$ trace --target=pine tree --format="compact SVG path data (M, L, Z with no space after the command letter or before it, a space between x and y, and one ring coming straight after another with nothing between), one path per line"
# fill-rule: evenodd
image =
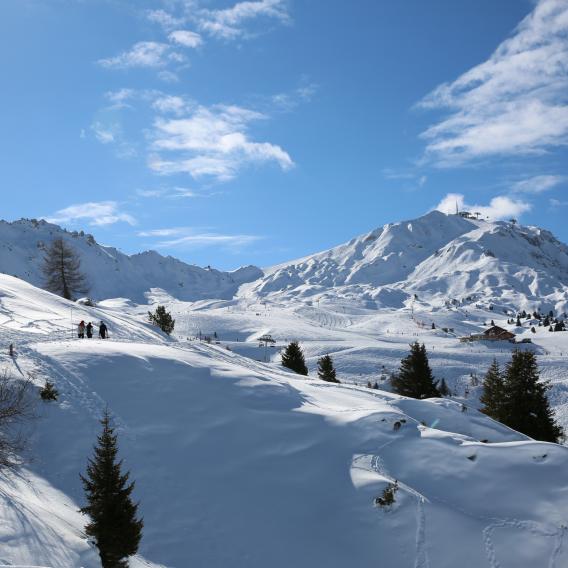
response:
M88 288L86 284L85 278L80 269L80 259L73 249L62 239L60 238L54 240L46 252L44 259L42 268L45 280L45 288L50 291L71 301L78 294L87 292Z
M420 399L440 396L429 365L425 346L416 342L410 345L410 354L401 361L401 365L398 374L393 377L391 382L394 392L398 394L415 398Z
M131 498L134 482L129 483L129 472L121 474L122 461L117 461L117 436L111 426L109 414L107 410L101 420L102 432L98 437L98 443L94 450L94 456L88 463L86 477L81 476L88 505L80 509L83 514L89 515L90 521L86 528L86 534L94 539L98 548L103 568L127 568L128 564L126 559L136 553L142 535L143 521L137 517L138 504L134 503Z
M505 401L504 379L500 368L495 357L484 378L483 385L483 391L479 401L483 404L482 411L489 416L499 421L503 421L503 409Z
M171 313L167 312L164 306L158 305L154 313L148 311L149 322L157 326L164 332L169 335L173 332L175 325L175 320L172 318Z
M45 385L40 391L40 396L42 400L47 401L53 401L57 400L59 393L52 383L46 380Z
M513 351L512 360L507 366L505 374L503 418L502 423L537 440L552 442L557 442L562 435L562 429L555 421L552 409L550 407L546 394L550 384L540 381L539 373L535 355L529 351L518 351Z
M303 352L298 342L294 341L289 344L284 350L281 357L283 366L292 370L301 375L308 375L308 371Z
M450 395L451 394L446 382L444 378L442 378L438 387L438 389L440 396L445 397Z
M336 377L336 373L331 356L325 355L318 360L318 377L323 380L328 382L337 383L341 383Z

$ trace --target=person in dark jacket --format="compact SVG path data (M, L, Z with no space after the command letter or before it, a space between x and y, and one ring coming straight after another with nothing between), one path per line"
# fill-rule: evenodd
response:
M108 333L107 326L103 323L105 322L101 321L99 327L99 337L102 339L106 339L108 335Z
M92 338L93 336L93 326L91 322L89 322L86 327L86 332L87 338Z

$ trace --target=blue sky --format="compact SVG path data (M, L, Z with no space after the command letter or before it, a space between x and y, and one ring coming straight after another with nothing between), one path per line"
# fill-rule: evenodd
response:
M0 38L2 133L0 137L2 218L39 217L93 233L98 240L130 253L151 248L193 263L231 269L249 263L266 266L327 248L388 222L416 217L436 207L451 212L456 203L494 218L516 218L551 230L568 242L568 196L568 2L564 0L309 0L2 0Z

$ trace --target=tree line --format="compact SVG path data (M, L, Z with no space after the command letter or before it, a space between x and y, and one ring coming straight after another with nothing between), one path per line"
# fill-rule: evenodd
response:
M548 382L541 381L535 354L530 351L514 350L510 361L502 370L494 358L484 378L480 400L483 413L513 429L537 440L558 443L563 437L563 430L556 422L547 397L550 386ZM401 361L398 372L391 374L390 384L392 391L397 394L417 399L436 398L450 395L450 391L444 379L436 380L430 366L425 345L417 342L411 344L409 353ZM292 342L283 350L282 359L283 366L301 375L309 375L303 352L298 342ZM332 359L328 354L318 359L318 377L325 381L339 383Z

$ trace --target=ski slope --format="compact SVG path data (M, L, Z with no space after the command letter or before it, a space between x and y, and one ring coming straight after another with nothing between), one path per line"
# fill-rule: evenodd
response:
M169 339L145 323L146 308L123 299L101 302L97 308L78 306L9 276L0 276L0 332L16 345L16 358L10 358L3 343L0 353L0 366L16 377L31 374L39 387L49 377L61 394L58 402L38 404L39 417L32 426L30 455L35 458L17 472L0 476L0 565L100 568L96 552L83 536L84 518L76 512L83 500L78 473L83 472L99 427L98 420L107 404L115 418L122 456L137 483L135 491L146 524L139 557L132 560L131 567L303 567L389 566L417 568L562 567L568 565L566 530L568 523L567 447L534 442L477 412L472 398L413 400L351 383L376 375L382 361L392 366L415 337L431 342L435 375L440 376L444 360L458 368L480 370L493 354L506 358L505 347L475 345L479 352L438 331L417 326L419 311L349 309L328 304L310 307L236 300L187 303L172 300L168 306L177 315L176 336ZM299 338L309 355L310 379L289 373L278 364L277 348L269 351L271 361L265 364L256 339L269 331L280 341ZM109 341L72 339L69 328L72 308L74 320L107 321L111 333ZM333 353L343 385L330 385L312 377L316 357L323 352ZM441 323L452 322L457 334L477 327L485 312L465 314L457 309L431 314ZM399 487L393 507L385 511L373 503L387 485L397 479ZM564 333L543 335L530 349L562 349ZM192 339L200 329L203 335L217 332L219 344Z

